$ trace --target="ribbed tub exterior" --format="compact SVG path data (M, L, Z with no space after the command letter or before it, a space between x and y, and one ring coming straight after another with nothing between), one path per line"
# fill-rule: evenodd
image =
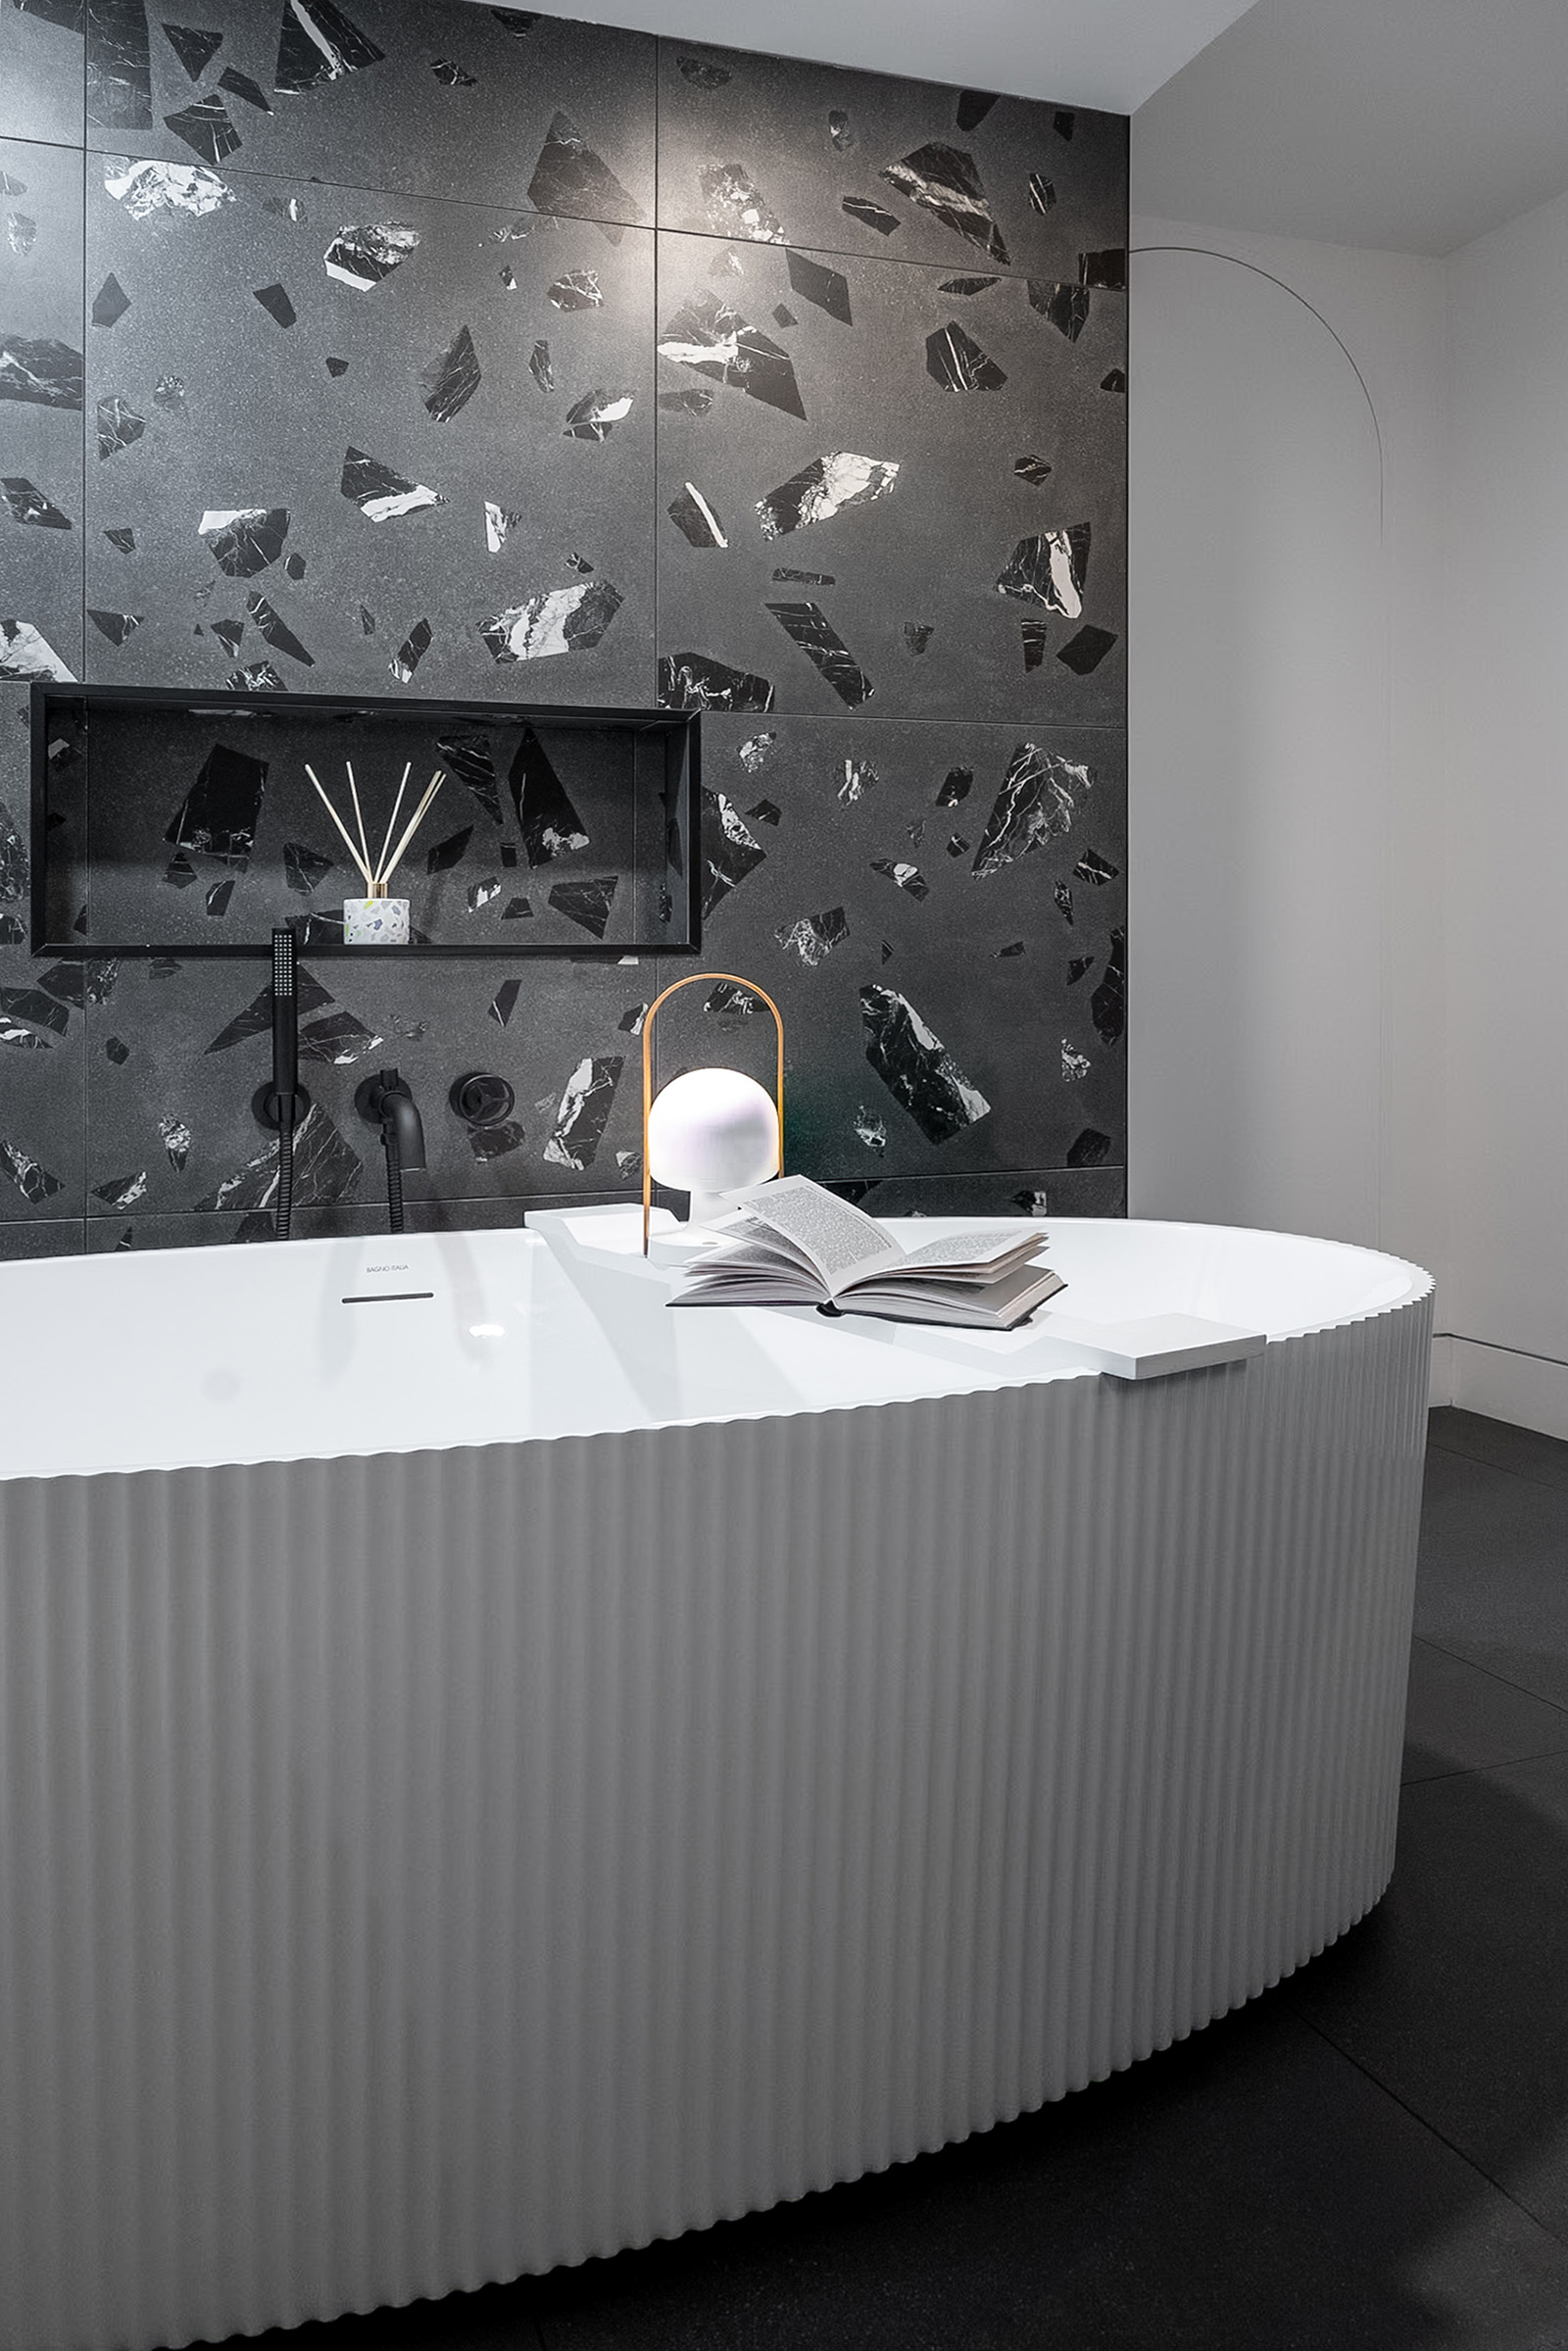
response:
M1089 1376L933 1400L474 1449L0 1486L0 2334L7 2351L137 2351L442 2294L662 2237L884 2167L1065 2094L1199 2028L1310 1957L1377 1901L1392 1868L1419 1504L1432 1298L1271 1345L1250 1362L1134 1387Z

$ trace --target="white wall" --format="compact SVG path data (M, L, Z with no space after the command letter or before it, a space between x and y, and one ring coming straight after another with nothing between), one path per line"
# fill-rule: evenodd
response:
M1130 1205L1132 1212L1291 1227L1378 1244L1448 1272L1444 1123L1444 849L1439 777L1444 475L1444 276L1441 263L1135 220L1131 316L1131 736Z
M1450 981L1447 1159L1458 1247L1440 1323L1460 1336L1453 1349L1456 1401L1568 1437L1568 196L1464 248L1447 262L1451 427L1446 612L1450 647L1445 707L1449 761L1447 934Z

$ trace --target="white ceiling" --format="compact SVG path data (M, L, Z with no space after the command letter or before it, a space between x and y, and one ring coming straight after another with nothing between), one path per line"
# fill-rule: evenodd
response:
M1134 211L1188 221L1430 255L1444 254L1568 189L1568 0L1258 0L1138 112L1131 131Z
M1247 0L970 0L952 8L927 0L559 0L550 13L680 37L1130 114L1241 13Z

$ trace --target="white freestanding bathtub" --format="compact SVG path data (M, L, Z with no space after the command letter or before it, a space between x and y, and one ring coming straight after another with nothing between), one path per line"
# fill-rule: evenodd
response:
M0 1273L0 2338L8 2351L136 2351L434 2295L665 2236L884 2166L1055 2098L1191 2032L1305 1961L1376 1902L1392 1865L1426 1399L1432 1284L1410 1265L1331 1244L1215 1228L1054 1221L1050 1253L1080 1322L1177 1310L1267 1332L1251 1359L1131 1385L1042 1326L1004 1339L774 1310L667 1312L668 1270L634 1256L614 1215L551 1230L26 1262Z

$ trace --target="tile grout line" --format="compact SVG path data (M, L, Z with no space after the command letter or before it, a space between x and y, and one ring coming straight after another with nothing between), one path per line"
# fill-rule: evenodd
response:
M1561 1494L1568 1497L1568 1473L1560 1480L1543 1477L1526 1470L1500 1463L1484 1455L1465 1451L1435 1437L1428 1440L1429 1449L1443 1451L1449 1457L1464 1460L1475 1466L1485 1467L1506 1477L1512 1477L1539 1489Z
M1568 2233L1551 2226L1522 2202L1518 2196L1385 2081L1351 2051L1344 2047L1319 2022L1291 2001L1288 1987L1281 1986L1285 2000L1294 2015L1384 2095L1397 2106L1544 2233L1568 2248Z
M1461 1767L1452 1772L1433 1775L1431 1779L1401 1783L1401 1797L1406 1786L1413 1788L1431 1785L1461 1777L1491 1779L1494 1775L1525 1767L1538 1761L1553 1759L1568 1753L1568 1744L1558 1747L1553 1747L1539 1753L1479 1766Z
M1531 1697L1541 1704L1548 1706L1568 1717L1568 1708L1487 1667L1426 1635L1415 1635L1414 1639L1460 1663L1464 1664L1521 1694Z
M949 276L965 274L963 264L976 248L942 259L808 242L793 237L770 239L728 234L706 227L666 223L660 219L658 201L658 101L655 97L655 208L652 216L633 220L539 208L526 198L462 196L365 178L344 182L275 169L262 170L225 160L219 175L249 184L271 182L297 187L304 183L327 193L367 194L471 211L505 212L535 220L577 221L638 235L702 239L706 244L766 250L934 272ZM85 162L118 160L167 166L173 160L164 155L140 152L128 141L119 146L96 146L90 137L80 145L73 141L34 141L82 153ZM992 265L984 272L998 283L1025 286L1043 281L1035 271ZM1126 288L1098 286L1083 290L1127 301Z
M1449 1770L1421 1774L1415 1777L1401 1780L1399 1792L1401 1800L1406 1789L1438 1785L1458 1778L1483 1777L1491 1773L1513 1769L1520 1766L1568 1754L1568 1740L1563 1745L1481 1765L1456 1766Z

